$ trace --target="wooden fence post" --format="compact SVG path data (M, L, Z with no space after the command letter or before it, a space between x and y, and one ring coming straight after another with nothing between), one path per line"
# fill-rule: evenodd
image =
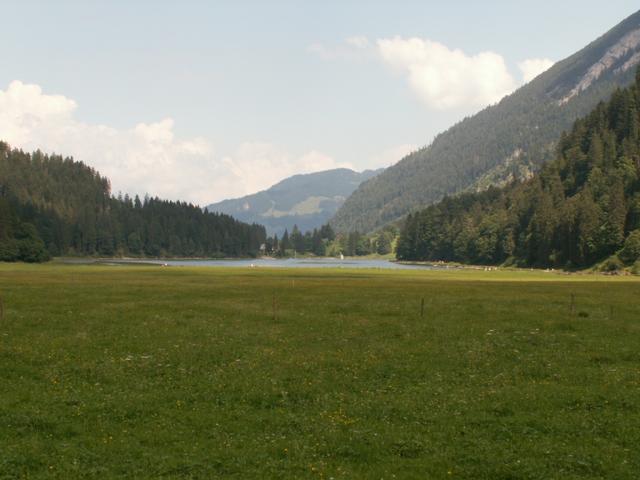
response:
M273 293L272 302L272 315L274 322L277 318L277 306L275 293Z
M570 315L573 316L575 315L575 294L571 292L570 312Z

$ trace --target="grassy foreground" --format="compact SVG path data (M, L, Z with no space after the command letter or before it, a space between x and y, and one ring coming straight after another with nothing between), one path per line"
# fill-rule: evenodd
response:
M596 478L635 479L640 471L640 282L627 278L584 277L525 272L446 272L250 269L0 265L0 294L5 308L0 324L0 478L391 478L546 479ZM570 314L571 294L575 295L574 315ZM424 317L420 316L421 298L425 299Z

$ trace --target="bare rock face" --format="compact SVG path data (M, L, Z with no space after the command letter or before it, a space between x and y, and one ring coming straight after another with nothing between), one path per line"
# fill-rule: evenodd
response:
M640 51L638 51L627 60L622 66L615 69L614 72L616 74L620 74L625 72L635 67L640 64Z
M618 42L608 49L599 61L594 64L580 80L576 86L560 102L560 104L565 104L573 98L588 88L604 73L613 67L613 66L640 46L640 28L630 32L621 38ZM640 52L635 52L626 62L613 72L617 74L627 71L640 63Z

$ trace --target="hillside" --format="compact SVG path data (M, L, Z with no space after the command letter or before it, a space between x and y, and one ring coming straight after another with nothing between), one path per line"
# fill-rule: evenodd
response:
M472 263L498 264L507 261L524 266L586 267L617 253L618 258L611 258L606 268L619 269L623 262L630 265L640 259L640 69L636 81L630 88L615 91L608 103L601 103L586 118L576 121L570 133L564 134L559 142L557 158L547 164L529 180L523 183L514 182L507 187L490 189L481 193L469 193L445 200L407 218L398 243L398 258L406 260L445 260Z
M281 237L286 228L290 233L295 224L302 231L310 231L323 225L333 216L346 199L362 182L375 176L383 170L368 170L360 173L348 169L343 168L308 174L296 175L285 179L266 190L240 198L227 200L207 206L209 212L218 212L231 215L244 222L261 224L265 226L269 235L277 235Z
M347 200L332 220L332 226L339 231L357 230L368 232L449 195L464 191L484 190L490 185L501 185L515 178L526 178L554 155L556 143L562 131L569 129L575 120L591 111L599 101L607 99L617 87L629 85L633 80L635 67L640 61L640 12L639 11L574 55L556 64L549 70L498 103L459 123L438 136L431 145L409 155L376 177L362 184Z
M111 196L109 180L81 162L55 155L46 155L40 152L30 154L17 150L11 150L7 144L0 142L0 260L42 261L53 255L70 255L203 256L236 256L255 255L266 238L263 226L245 224L225 215L206 213L196 206L186 203L165 201L155 198L115 198Z

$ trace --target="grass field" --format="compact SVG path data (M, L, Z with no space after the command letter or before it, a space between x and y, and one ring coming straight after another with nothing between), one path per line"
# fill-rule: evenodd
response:
M0 294L5 308L0 323L0 478L176 478L557 479L587 478L638 479L640 463L640 281L628 278L566 276L533 272L438 272L339 270L283 270L85 266L0 264Z

